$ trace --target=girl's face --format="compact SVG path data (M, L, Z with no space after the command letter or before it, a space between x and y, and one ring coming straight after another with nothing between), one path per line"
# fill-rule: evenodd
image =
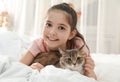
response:
M63 11L59 10L53 10L49 12L46 18L44 29L43 33L43 37L45 42L47 46L50 50L55 50L59 48L66 48L66 44L67 40L68 40L72 39L72 35L73 36L71 32L71 28L68 22L68 20L66 16L67 15L69 15Z

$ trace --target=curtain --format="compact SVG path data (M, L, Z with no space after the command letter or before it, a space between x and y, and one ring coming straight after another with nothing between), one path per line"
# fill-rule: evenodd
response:
M120 18L120 8L119 10L120 5L120 1L118 0L109 0L111 1L103 0L99 0L100 5L99 8L99 13L97 14L99 14L98 18L99 16L98 21L98 27L97 32L98 30L97 35L98 33L97 42L98 40L97 46L97 52L101 52L105 53L103 52L110 53L120 53L120 36L119 38L120 32L120 22L119 24Z
M120 5L120 1L118 0L90 0L92 1L88 0L82 0L82 7L81 5L82 9L81 8L83 15L81 18L81 31L85 37L85 39L86 39L89 46L91 50L91 52L98 53L106 53L110 54L113 53L120 54L120 36L119 38L120 32L120 22L119 24L120 18L120 8L119 10Z
M5 11L7 11L9 15L10 25L8 28L9 30L17 32L18 34L22 36L22 35L26 34L24 35L28 35L31 36L32 34L32 32L34 28L35 12L36 0L1 0L0 3L1 4L3 5L0 5L1 10L0 12Z
M77 0L1 0L0 2L2 5L1 7L0 5L0 10L6 10L9 12L10 18L10 23L11 23L10 27L9 27L11 31L15 31L16 32L21 36L26 36L32 39L34 39L42 35L44 18L48 8L55 4L63 2L72 3L73 3L75 10L78 11L80 10L81 12L80 21L79 19L77 27L81 34L83 34L88 45L90 49L91 53L106 53L111 54L113 53L120 54L120 36L119 38L120 32L119 33L120 27L120 22L119 24L120 18L120 1L118 0Z

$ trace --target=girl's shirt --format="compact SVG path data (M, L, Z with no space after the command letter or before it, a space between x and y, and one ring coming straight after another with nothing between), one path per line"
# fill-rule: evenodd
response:
M48 52L49 50L46 45L43 39L41 38L39 38L35 40L34 39L33 43L29 49L29 51L33 54L34 58L38 53L44 52ZM83 44L84 46L84 44L81 38L77 37L76 36L77 40L76 38L74 48L78 48L82 46ZM88 50L85 52L88 53Z

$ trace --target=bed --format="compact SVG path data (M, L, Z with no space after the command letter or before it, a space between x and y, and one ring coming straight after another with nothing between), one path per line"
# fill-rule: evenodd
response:
M8 31L0 31L0 67L0 82L10 82L8 81L15 82L120 82L120 55L118 54L109 54L95 53L91 53L91 56L94 60L96 65L94 70L97 76L97 80L92 79L94 78L89 78L83 75L82 75L75 71L73 71L57 68L51 65L47 66L39 72L39 71L31 69L30 67L23 64L18 61L19 59L25 52L29 46L31 42L31 40L30 39L25 37L21 37L14 32Z

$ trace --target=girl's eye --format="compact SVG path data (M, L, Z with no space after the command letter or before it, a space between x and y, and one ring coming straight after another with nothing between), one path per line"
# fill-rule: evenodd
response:
M61 26L59 27L58 28L58 29L63 30L65 30L65 27Z
M52 24L48 23L46 23L47 28L48 27L52 27Z

